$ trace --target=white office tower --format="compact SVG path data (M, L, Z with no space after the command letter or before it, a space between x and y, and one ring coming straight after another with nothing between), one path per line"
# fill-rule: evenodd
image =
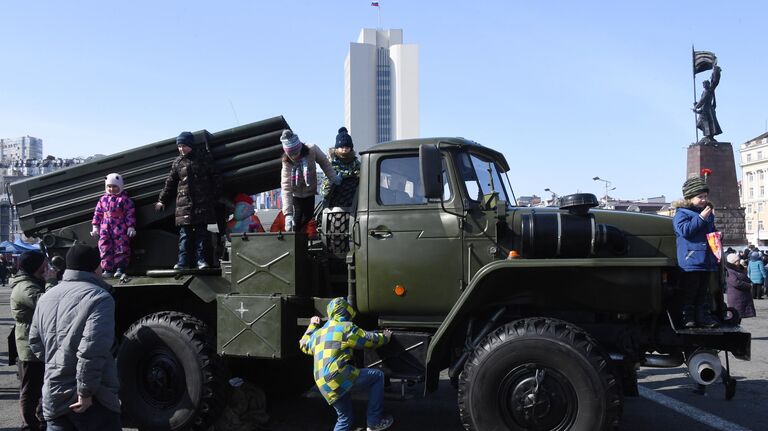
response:
M379 30L373 29L362 29L357 42L350 44L349 52L345 60L345 122L358 152L384 141L419 137L419 79L418 46L413 44L403 44L402 29Z

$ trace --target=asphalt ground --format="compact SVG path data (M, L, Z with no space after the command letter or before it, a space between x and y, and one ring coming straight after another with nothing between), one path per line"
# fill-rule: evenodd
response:
M639 375L641 397L626 397L620 429L624 431L671 430L702 431L725 430L729 431L768 430L768 300L756 301L758 317L744 320L743 326L752 333L752 361L742 361L731 358L731 373L738 381L736 397L729 401L725 400L723 384L718 383L708 387L704 395L694 392L695 386L685 374L685 368L660 369L642 368ZM425 398L421 396L422 389L420 385L408 387L406 399L401 400L399 382L395 382L386 395L385 410L396 418L392 431L416 431L431 430L458 431L462 430L457 408L456 392L445 379L440 382L439 390ZM303 396L289 402L273 403L269 405L269 430L282 431L331 430L335 421L335 412L316 391L310 391ZM10 289L0 286L0 431L19 429L20 417L18 406L18 383L15 366L7 366L8 353L5 341L12 326L9 310ZM365 399L355 398L355 413L359 427L364 425Z

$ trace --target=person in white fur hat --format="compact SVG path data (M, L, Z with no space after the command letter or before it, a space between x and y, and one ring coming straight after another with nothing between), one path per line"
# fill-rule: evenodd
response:
M98 202L93 215L91 236L98 237L98 247L101 258L102 275L106 278L114 276L118 278L123 276L129 262L130 254L130 239L136 235L135 224L136 226L134 203L124 190L124 181L122 175L114 172L105 177L105 193Z

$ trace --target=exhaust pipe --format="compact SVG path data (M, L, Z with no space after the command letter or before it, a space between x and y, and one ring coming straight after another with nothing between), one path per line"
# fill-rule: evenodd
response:
M722 365L716 350L699 349L689 356L687 363L689 375L696 383L703 385L709 385L715 382L720 376L722 372Z

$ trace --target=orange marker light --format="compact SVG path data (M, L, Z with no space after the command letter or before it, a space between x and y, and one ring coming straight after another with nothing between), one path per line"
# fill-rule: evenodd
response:
M515 250L511 250L508 255L507 259L509 260L518 258L520 257L519 253Z
M398 284L398 285L395 286L393 290L395 295L400 297L404 296L406 292L406 288L403 286Z

